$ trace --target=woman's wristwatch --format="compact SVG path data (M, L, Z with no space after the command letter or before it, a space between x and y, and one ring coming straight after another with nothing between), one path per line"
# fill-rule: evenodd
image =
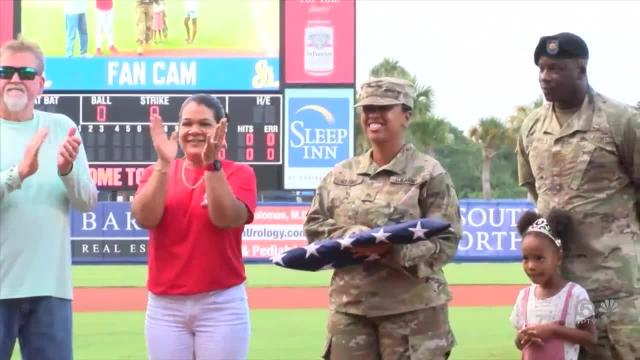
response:
M216 159L211 163L206 165L205 170L207 171L211 171L216 172L221 170L222 168L222 164L220 160Z

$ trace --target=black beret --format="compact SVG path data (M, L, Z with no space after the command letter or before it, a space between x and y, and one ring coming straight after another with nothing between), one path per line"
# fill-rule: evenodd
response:
M585 41L577 35L566 32L555 34L555 35L541 37L534 53L534 61L537 66L541 56L553 58L568 58L589 59L589 53L587 45Z

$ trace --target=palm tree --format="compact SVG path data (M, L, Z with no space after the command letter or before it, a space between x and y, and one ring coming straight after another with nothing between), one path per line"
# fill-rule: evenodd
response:
M433 106L433 93L431 88L427 86L424 86L418 83L416 77L407 71L403 66L399 65L399 61L389 58L385 58L383 61L373 67L369 73L370 77L394 77L407 80L414 84L416 89L416 95L414 101L414 114L418 112L425 113L431 113Z
M403 66L399 65L399 61L394 59L388 58L384 58L381 62L374 66L370 71L369 75L372 77L393 77L405 79L411 81L413 77Z
M355 126L354 125L355 132L355 154L358 155L362 154L369 150L370 146L369 142L361 127L360 122L360 113L361 109L356 107Z
M450 125L446 120L432 115L430 115L424 119L415 119L410 122L407 134L408 141L413 144L420 150L430 155L434 156L434 146L446 144L451 142L453 136L450 132Z
M395 60L390 58L386 58L372 68L369 74L372 77L395 77L407 80L413 83L416 89L416 94L414 101L412 120L409 125L408 138L407 140L412 143L418 148L428 153L433 153L433 147L439 145L447 143L449 138L449 124L444 120L436 117L432 115L433 103L433 92L431 88L418 83L416 77L410 73ZM356 153L360 153L366 151L369 147L368 141L357 123L356 140Z
M491 178L491 167L492 159L500 148L509 142L509 131L503 123L495 117L480 119L479 124L470 129L469 136L476 143L480 144L482 152L482 185L483 197L486 199L492 199Z
M543 102L542 96L539 96L536 100L530 103L525 105L521 105L517 106L514 113L508 117L506 122L508 130L509 137L511 141L510 145L514 146L520 132L520 129L525 119L536 109L542 106Z
M413 109L414 115L419 114L424 115L431 114L433 109L433 92L431 87L421 85L414 80L413 82L415 85L416 91L416 95L414 99L414 105Z

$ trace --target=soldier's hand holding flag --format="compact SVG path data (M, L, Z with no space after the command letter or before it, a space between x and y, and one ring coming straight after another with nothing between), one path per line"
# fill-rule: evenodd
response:
M313 271L325 269L330 269L359 264L368 261L379 259L389 252L394 244L409 244L421 241L426 241L430 238L448 229L450 224L439 220L424 218L363 231L355 234L348 234L343 238L318 240L304 247L300 247L285 251L273 257L272 262L279 266L298 270Z

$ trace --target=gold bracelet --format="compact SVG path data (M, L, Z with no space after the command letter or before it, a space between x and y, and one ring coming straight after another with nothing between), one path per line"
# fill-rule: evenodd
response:
M165 169L160 166L157 164L155 164L154 167L154 171L157 172L164 174L166 174L170 171L167 169Z

